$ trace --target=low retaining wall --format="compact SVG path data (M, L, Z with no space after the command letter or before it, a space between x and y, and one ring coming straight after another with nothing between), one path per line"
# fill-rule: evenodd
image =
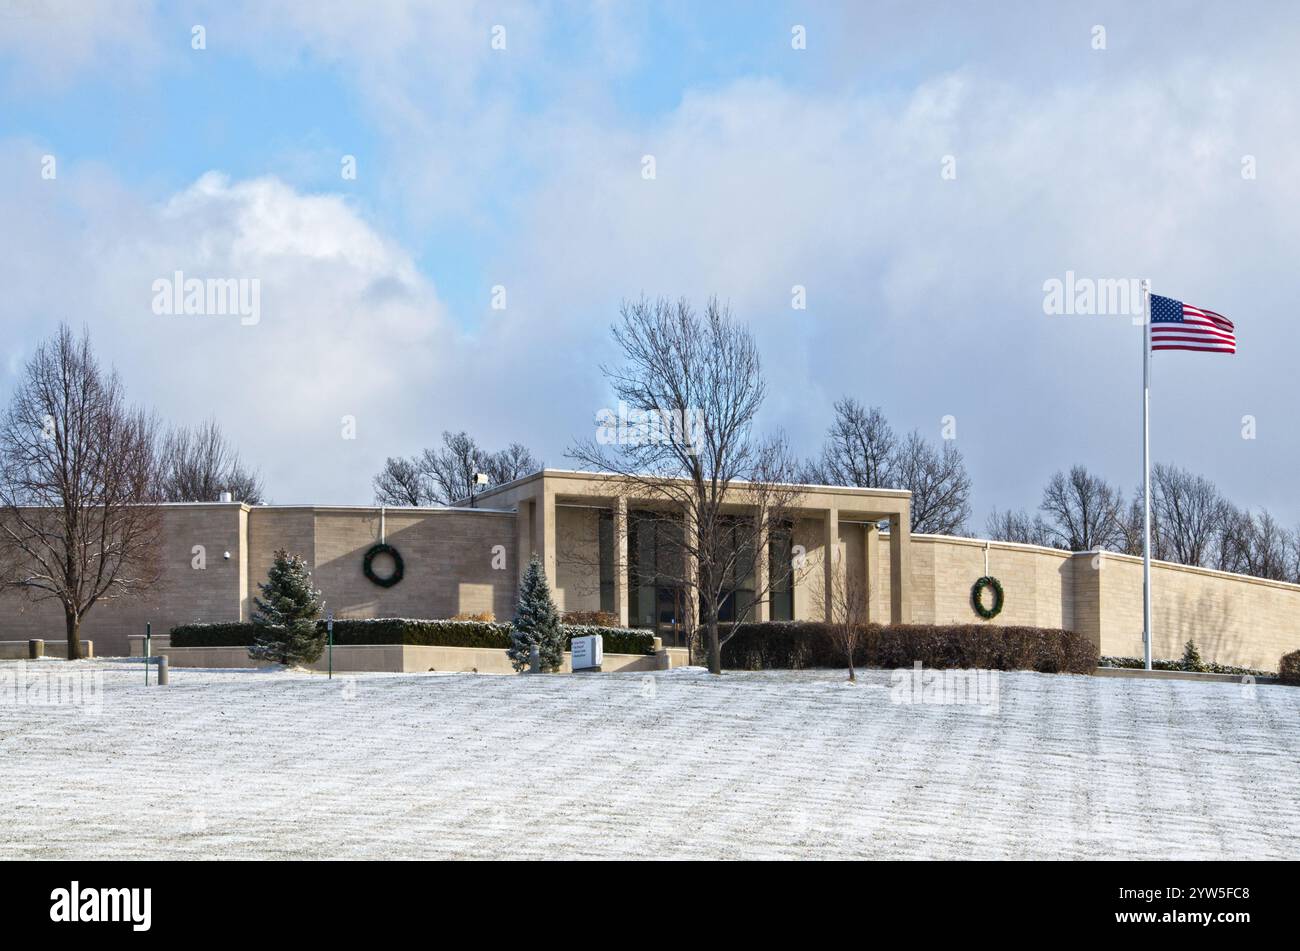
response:
M151 655L155 655L170 648L170 633L152 636L150 643L150 649ZM143 648L145 639L144 635L128 635L128 656L136 657L143 656L144 652Z
M413 645L337 645L333 651L333 670L342 673L377 672L409 673L431 671L515 674L505 650ZM153 655L166 655L172 668L261 668L275 665L251 660L246 649L241 647L192 647L174 648L167 644L159 645L157 637L151 647ZM606 672L627 672L660 670L685 664L683 658L672 656L683 652L666 650L654 655L604 653L602 670ZM318 661L308 666L311 670L326 671L329 665L328 653L324 653ZM142 638L133 639L131 645L132 656L142 656ZM566 652L563 670L571 673L571 655Z
M29 646L27 640L9 640L0 642L0 660L28 659L29 654ZM44 656L54 658L67 659L67 640L44 640ZM81 640L82 656L88 658L94 656L94 642L89 640Z
M1097 676L1125 678L1143 678L1161 680L1178 680L1234 684L1238 685L1249 684L1282 684L1280 678L1271 676L1249 677L1244 675L1172 670L1154 670L1148 671L1142 668L1127 668L1099 667L1095 672Z
M1073 553L1035 546L943 536L912 535L912 616L915 623L980 623L970 601L971 585L985 573L999 578L1005 589L1004 611L989 624L1019 624L1072 630L1093 640L1102 656L1142 657L1142 558L1133 556L1093 552ZM1193 639L1206 662L1275 671L1283 654L1300 648L1300 585L1158 561L1152 561L1152 602L1153 658L1180 659L1186 642ZM878 572L882 603L888 603L889 548L881 544Z

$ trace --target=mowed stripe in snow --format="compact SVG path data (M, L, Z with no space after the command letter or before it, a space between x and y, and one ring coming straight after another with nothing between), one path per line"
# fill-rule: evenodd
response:
M842 671L733 673L715 679L698 670L573 676L369 675L334 679L305 673L172 670L170 687L145 687L138 662L42 662L33 668L103 672L102 712L0 703L0 858L440 857L743 858L1292 858L1300 854L1300 692L1295 688L1002 673L996 713L973 706L892 703L889 671L860 671L858 686L846 685Z

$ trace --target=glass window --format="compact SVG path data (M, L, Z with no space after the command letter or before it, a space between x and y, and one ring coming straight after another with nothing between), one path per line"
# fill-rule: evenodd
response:
M600 610L612 613L616 611L615 600L615 545L613 512L602 511L599 518L598 531L599 557L599 592Z
M755 584L754 545L752 522L742 516L729 516L724 519L720 526L720 560L726 567L722 601L719 606L719 620L729 623L754 619Z
M635 627L654 629L669 645L678 643L685 625L688 601L681 583L683 556L681 541L682 521L648 512L631 512L629 516L629 623Z
M769 584L770 618L774 621L793 621L793 585L792 581L793 535L793 528L789 523L771 527L769 538Z

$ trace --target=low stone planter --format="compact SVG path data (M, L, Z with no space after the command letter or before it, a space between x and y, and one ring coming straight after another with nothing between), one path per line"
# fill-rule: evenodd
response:
M335 673L384 672L470 672L500 674L515 674L505 650L413 645L335 645L333 652L333 669ZM172 647L154 638L151 648L153 655L165 654L172 668L220 668L251 669L275 665L252 661L243 647ZM655 671L681 665L685 662L672 656L679 651L669 650L652 655L604 653L603 672ZM309 669L326 672L329 662L327 651ZM133 656L142 656L142 643L138 649L134 637L131 646ZM566 651L564 672L570 672L570 655Z
M31 639L0 641L0 660L6 660L29 659L30 643ZM49 658L67 659L67 643L66 638L43 639L43 656ZM82 639L81 644L83 657L88 658L94 657L94 641Z
M1144 678L1162 680L1178 680L1242 684L1243 675L1219 673L1201 673L1188 671L1166 670L1148 670L1137 668L1098 667L1095 672L1097 676L1128 678ZM1281 684L1280 678L1275 677L1256 677L1252 680L1257 684Z

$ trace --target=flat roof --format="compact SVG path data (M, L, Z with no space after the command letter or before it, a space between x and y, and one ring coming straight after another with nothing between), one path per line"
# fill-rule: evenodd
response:
M664 481L687 482L684 477L657 477L650 475L632 475L591 470L580 470L545 468L503 484L493 486L476 495L475 499L481 499L542 478L581 479L598 479L630 481L641 479L647 480L660 478ZM898 489L824 485L812 483L779 483L785 487L801 488L819 492L828 492L853 496L882 496L898 498L910 498L911 493L907 490ZM468 502L468 497L454 501L452 505L458 507ZM737 479L730 484L747 485L750 481Z

